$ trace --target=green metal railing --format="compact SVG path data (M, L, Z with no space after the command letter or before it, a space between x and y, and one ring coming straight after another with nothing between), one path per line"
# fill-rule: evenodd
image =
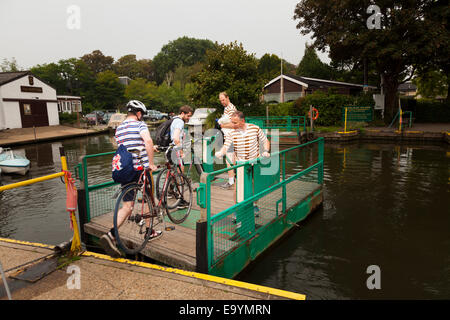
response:
M112 180L105 182L89 185L88 168L88 160L96 159L102 157L112 157L116 151L111 152L101 153L99 154L87 155L82 158L82 162L75 167L75 174L82 183L81 188L85 191L86 209L86 222L89 222L93 218L112 211L114 203L111 199L113 194L117 191L120 185Z
M323 172L324 142L323 137L319 139L272 154L269 161L263 158L252 160L206 174L206 179L202 179L197 196L200 204L207 217L203 217L207 222L208 270L221 263L221 259L250 239L263 234L265 229L269 226L273 227L275 221L284 216L291 209L297 206L315 190L323 184ZM235 169L237 173L237 204L213 215L211 209L211 196L213 179L219 175L227 172ZM307 162L298 169L298 163L296 169L301 171L294 174L287 171L288 159L291 154L298 155L299 152L305 153ZM253 248L253 256L264 250L264 244L259 247ZM297 222L299 217L295 216L289 223ZM275 239L267 239L264 243L270 243ZM244 260L249 257L240 257ZM266 175L264 170L269 170Z

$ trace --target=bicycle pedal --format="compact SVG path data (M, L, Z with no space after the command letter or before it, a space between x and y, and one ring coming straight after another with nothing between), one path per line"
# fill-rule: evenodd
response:
M175 230L175 226L166 226L165 229L167 231L171 231Z

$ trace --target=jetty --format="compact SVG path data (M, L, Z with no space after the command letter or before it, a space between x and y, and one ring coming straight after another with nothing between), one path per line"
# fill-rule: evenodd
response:
M298 224L322 204L323 164L324 140L320 138L315 140L280 151L274 151L269 158L262 158L237 164L233 167L218 169L211 165L213 150L213 141L209 140L204 143L203 160L204 168L210 168L203 173L195 187L193 207L187 221L175 226L175 230L164 232L163 236L148 243L140 253L158 262L170 266L227 278L234 278L262 253L278 241L289 232L297 228ZM78 191L78 207L82 241L86 243L97 243L100 236L112 227L115 200L112 196L119 189L119 185L111 181L92 184L89 178L89 163L94 162L99 157L112 157L113 152L85 156L75 170L81 185ZM224 183L229 170L236 170L236 189L223 190L219 185Z

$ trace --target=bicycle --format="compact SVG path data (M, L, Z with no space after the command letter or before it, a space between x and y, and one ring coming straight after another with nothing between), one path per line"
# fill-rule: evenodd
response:
M167 171L171 170L170 175L174 175L183 174L185 177L189 177L193 164L199 177L203 172L203 168L200 160L196 157L196 153L194 150L194 144L203 139L196 139L191 141L190 146L191 152L194 156L188 167L187 171L184 175L181 169L184 165L182 161L179 151L183 148L177 147L173 144L169 145L169 147L162 147L158 146L158 151L165 151L165 156L166 160L170 162L171 166L163 169L158 174L156 180L156 196L159 200L162 193L162 189L166 180L168 176ZM182 199L176 199L179 201L176 201L171 204L167 204L169 209L173 209L178 206ZM176 158L176 164L173 160L172 155L174 154ZM192 181L188 178L190 183Z
M191 210L192 204L192 188L187 178L183 175L169 175L162 189L162 196L156 203L153 192L153 184L148 179L152 177L150 169L143 169L137 183L133 182L122 186L115 195L117 198L114 213L113 221L115 237L118 246L127 254L135 254L141 251L152 238L154 234L160 232L173 230L174 227L166 226L165 214L175 224L179 224L186 220ZM167 196L169 188L174 194L189 200L188 207L183 210L170 211L167 204L172 205L173 200ZM143 149L129 149L129 151L137 154L139 163L143 168L142 158L141 153ZM166 159L165 167L170 169L170 162ZM159 169L164 166L158 166ZM175 201L178 200L175 196Z

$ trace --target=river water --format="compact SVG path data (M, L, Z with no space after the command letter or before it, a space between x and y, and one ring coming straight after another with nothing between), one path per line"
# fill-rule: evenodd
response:
M311 299L450 299L450 147L445 144L406 144L370 143L330 144L325 145L324 184L324 199L323 206L302 223L299 228L273 247L239 276L239 280L305 294ZM0 237L53 244L58 244L69 239L72 235L69 225L69 215L65 211L65 198L64 185L59 178L37 184L7 191L0 194ZM59 148L64 146L70 170L78 163L80 156L115 150L111 135L100 135L26 146L15 148L16 152L26 155L33 165L27 177L2 175L3 184L41 176L61 171ZM105 182L110 180L110 159L107 157L92 164L89 173L91 182ZM367 272L368 266L378 266L381 289L369 289L367 285L374 276L373 271ZM156 162L163 162L158 156Z

